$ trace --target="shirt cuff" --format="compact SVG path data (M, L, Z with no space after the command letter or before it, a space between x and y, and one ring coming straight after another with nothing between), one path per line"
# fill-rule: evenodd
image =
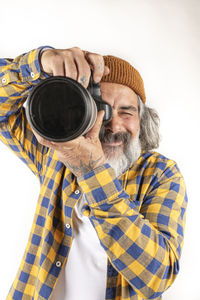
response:
M82 176L77 178L78 183L81 188L85 194L88 204L92 207L96 207L103 204L107 202L111 204L113 200L120 197L129 198L128 194L125 193L120 182L116 177L115 172L108 163L105 164Z
M40 78L41 79L47 78L46 77L41 70L40 57L41 51L48 49L52 49L52 47L48 46L42 46L23 55L22 59L20 63L20 69L21 81L24 82L30 81L32 82Z

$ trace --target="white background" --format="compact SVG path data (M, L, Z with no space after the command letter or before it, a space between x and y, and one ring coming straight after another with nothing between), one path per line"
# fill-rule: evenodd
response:
M0 26L1 30L0 57L15 57L20 54L42 45L49 45L59 48L68 48L74 46L78 46L83 49L104 54L112 54L128 60L139 70L144 80L147 98L147 104L157 110L161 119L161 128L162 139L159 151L170 158L176 160L185 178L187 186L189 201L187 217L184 248L182 253L180 274L171 288L163 294L165 300L186 299L195 300L200 299L200 290L199 273L200 269L199 248L200 244L199 239L200 202L199 193L199 127L200 105L198 81L200 77L200 0L93 0L63 0L23 1L8 0L1 2ZM0 237L1 241L0 252L0 299L4 300L14 278L22 257L30 231L39 191L39 184L28 168L0 143Z

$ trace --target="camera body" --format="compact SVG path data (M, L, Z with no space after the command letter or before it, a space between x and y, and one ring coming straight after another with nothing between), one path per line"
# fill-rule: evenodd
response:
M31 126L39 135L48 140L56 142L64 142L72 140L82 135L85 135L93 126L96 120L97 112L101 110L105 110L102 127L100 133L100 139L104 133L104 126L112 119L112 107L102 99L101 95L100 84L94 82L91 74L90 82L88 88L86 89L76 81L70 78L62 76L53 76L43 80L36 86L32 90L27 99L26 112L27 119Z

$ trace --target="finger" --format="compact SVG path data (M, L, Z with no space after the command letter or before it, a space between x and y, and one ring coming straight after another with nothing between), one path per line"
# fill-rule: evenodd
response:
M61 54L59 53L61 52L53 52L53 53L49 58L49 64L50 64L53 76L65 76L65 69L64 60Z
M85 56L88 62L92 65L93 73L93 78L95 82L100 82L101 79L104 74L104 69L105 69L103 56L93 53L86 52Z
M93 137L94 139L94 137L98 138L99 136L99 135L103 121L104 113L105 113L104 110L102 110L98 112L97 118L95 123L91 130L87 133L86 137L89 138Z
M64 62L65 76L71 78L75 80L77 80L78 76L78 73L76 65L73 58L66 55L64 57Z
M53 72L53 76L65 76L65 67L64 62L60 62L58 63L54 66L53 66L52 70Z
M48 74L52 74L52 70L50 62L50 59L48 59L52 57L52 50L45 50L41 52L40 56L40 60L41 70Z
M77 77L78 82L84 86L86 89L89 83L91 73L89 65L84 56L84 55L81 56L77 56L75 57L75 61L77 65L78 73L78 79Z

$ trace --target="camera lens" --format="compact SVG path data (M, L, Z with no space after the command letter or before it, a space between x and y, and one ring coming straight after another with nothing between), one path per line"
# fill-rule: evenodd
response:
M56 141L66 141L71 140L87 132L93 125L96 119L97 111L95 103L87 90L76 81L70 78L59 76L47 78L34 88L28 98L27 107L26 111L28 120L30 124L40 135L49 140Z

